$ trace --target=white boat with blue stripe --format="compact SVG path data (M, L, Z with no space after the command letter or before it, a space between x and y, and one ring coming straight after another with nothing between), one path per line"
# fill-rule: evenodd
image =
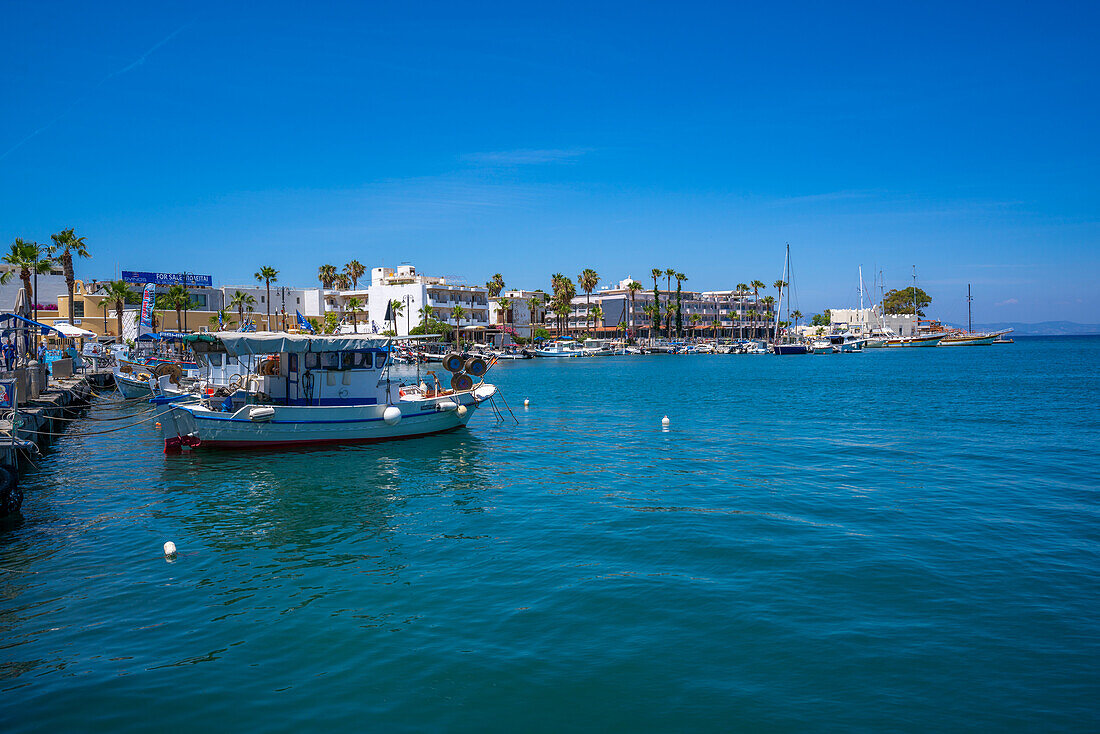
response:
M312 336L292 334L221 332L212 340L193 343L195 351L221 351L251 366L251 371L209 397L159 397L171 408L162 419L166 453L185 448L264 448L343 443L362 443L416 437L464 428L477 408L496 394L496 387L483 381L493 361L480 357L450 359L448 366L449 384L442 384L435 372L429 372L425 380L406 385L390 379L390 338L371 335Z

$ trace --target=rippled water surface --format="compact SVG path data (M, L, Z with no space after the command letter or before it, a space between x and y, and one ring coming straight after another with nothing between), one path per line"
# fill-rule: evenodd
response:
M492 373L520 423L479 411L467 431L413 441L291 453L200 453L164 457L159 430L147 424L100 436L67 435L23 481L27 496L21 519L0 526L0 731L231 730L499 731L620 730L1096 730L1100 725L1100 410L1100 339L1018 339L1016 345L804 357L704 356L547 360L499 365ZM182 552L168 563L160 546L171 538Z

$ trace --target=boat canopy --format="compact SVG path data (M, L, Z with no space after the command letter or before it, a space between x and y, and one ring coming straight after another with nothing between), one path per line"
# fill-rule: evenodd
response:
M374 335L344 335L316 336L301 334L262 332L219 332L214 335L224 346L227 353L234 356L284 353L339 352L372 349L384 349L390 344L391 338Z

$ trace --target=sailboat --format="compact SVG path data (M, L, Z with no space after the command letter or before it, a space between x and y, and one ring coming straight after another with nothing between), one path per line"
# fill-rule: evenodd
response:
M783 292L781 288L780 293L780 300L777 306L773 340L773 352L777 355L804 355L809 353L809 349L805 343L790 343L789 325L785 343L780 343L779 339L780 325L780 316L782 312L783 300ZM789 242L786 247L785 263L782 281L789 285L791 279L790 270ZM787 323L790 324L790 310L788 297L788 314Z
M913 306L914 324L913 335L908 337L898 336L887 338L885 346L893 348L908 347L934 347L939 345L945 334L941 332L926 334L921 334L919 330L920 316L916 296L917 284L915 265L913 271Z
M978 346L991 345L999 337L1013 330L1007 329L995 332L974 332L972 324L972 302L971 287L968 283L968 328L965 333L960 330L947 334L940 343L941 346Z

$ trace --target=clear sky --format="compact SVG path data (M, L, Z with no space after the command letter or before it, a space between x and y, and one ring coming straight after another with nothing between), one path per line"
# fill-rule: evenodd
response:
M888 288L908 285L912 265L934 300L932 315L964 321L966 283L973 283L976 321L1100 320L1100 52L1098 3L661 3L259 3L5 3L0 128L0 236L39 239L68 226L87 237L95 259L78 266L85 277L111 277L120 269L205 272L224 285L248 282L259 265L274 265L288 284L312 284L322 263L416 264L420 271L482 282L499 270L510 287L549 287L549 274L593 267L608 281L630 276L645 282L654 266L684 271L692 289L722 289L756 277L771 284L781 273L784 242L791 245L797 305L805 313L856 303L858 265L868 283L881 268Z

